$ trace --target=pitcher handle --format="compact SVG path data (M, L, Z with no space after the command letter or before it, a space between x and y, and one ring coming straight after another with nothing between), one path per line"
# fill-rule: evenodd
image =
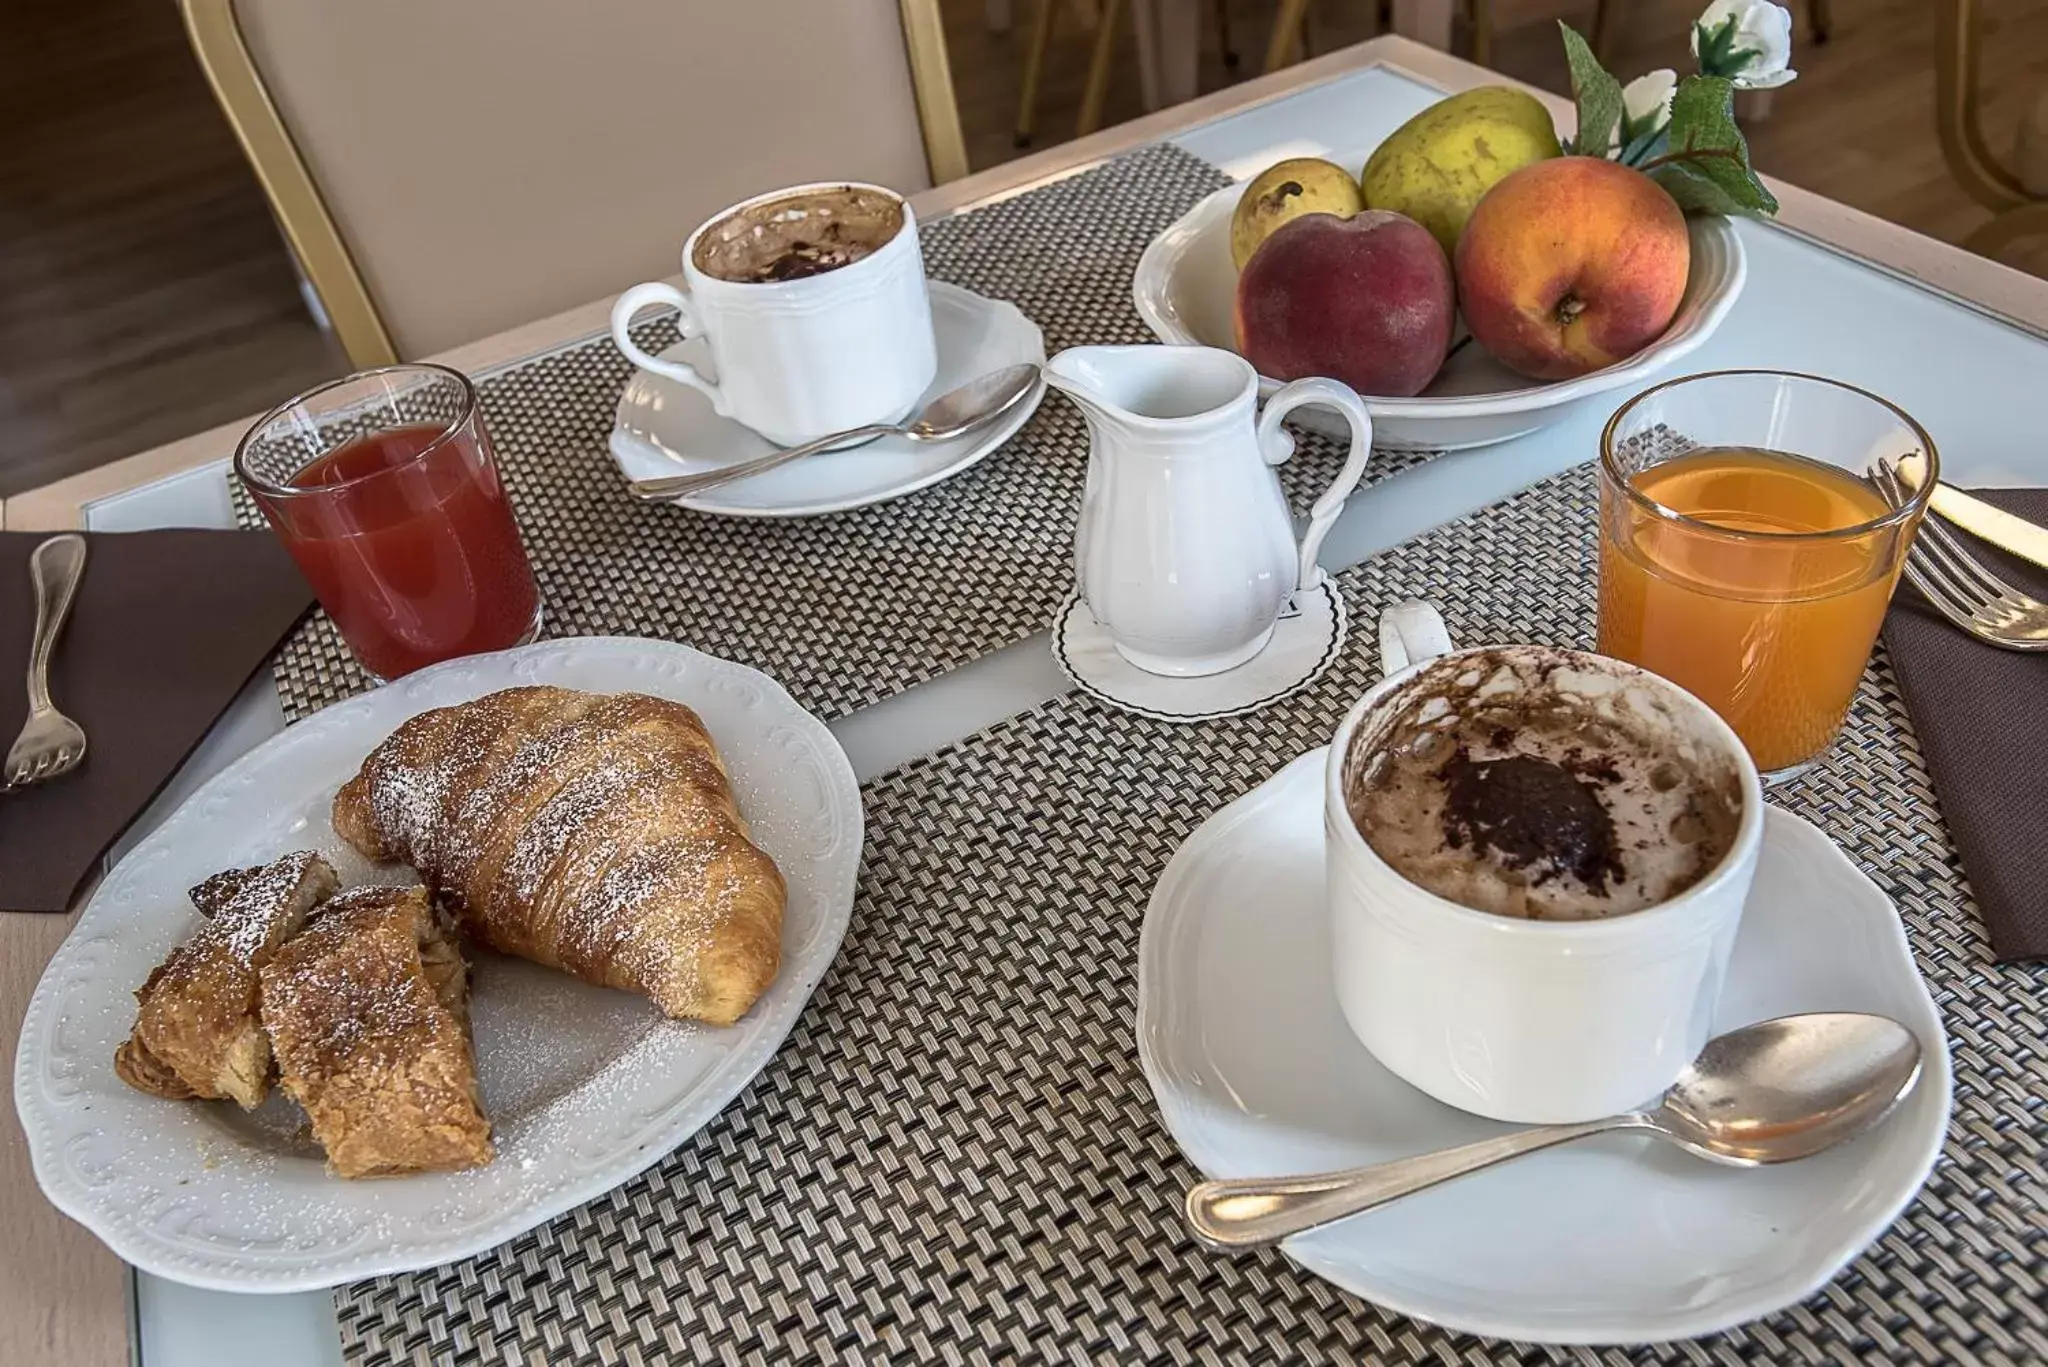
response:
M638 312L655 305L669 305L678 311L677 325L681 337L686 340L704 332L689 295L669 284L659 281L635 285L619 296L611 311L610 328L613 340L623 354L639 368L700 390L712 400L714 411L723 416L730 416L728 404L719 387L695 367L686 362L669 360L646 353L631 337L630 328Z
M1372 451L1372 420L1361 398L1345 384L1326 378L1309 378L1292 382L1274 394L1258 420L1257 438L1260 451L1269 464L1278 466L1290 457L1294 449L1293 439L1280 425L1285 416L1298 407L1317 404L1334 409L1344 417L1351 431L1351 444L1345 463L1335 479L1314 503L1300 545L1297 591L1317 586L1324 576L1316 560L1321 544L1363 474Z

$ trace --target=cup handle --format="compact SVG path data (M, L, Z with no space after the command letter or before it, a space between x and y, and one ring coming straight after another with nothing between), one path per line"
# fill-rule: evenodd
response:
M613 340L623 354L639 368L697 389L710 398L716 412L722 416L730 416L727 402L717 385L688 363L663 359L647 353L636 344L630 335L630 327L636 315L644 309L657 304L673 306L677 311L679 331L685 339L703 334L703 328L689 295L664 281L638 284L624 292L616 301L611 311L610 329Z
M1310 378L1292 382L1273 395L1259 418L1257 433L1258 448L1270 466L1282 464L1294 453L1294 438L1280 426L1285 415L1299 407L1316 403L1337 410L1345 419L1351 431L1351 445L1345 462L1336 478L1314 503L1300 545L1297 591L1321 584L1324 575L1317 561L1320 546L1363 474L1372 451L1372 420L1361 398L1345 384L1326 378Z
M1381 671L1383 677L1388 677L1410 667L1449 653L1454 649L1439 610L1427 601L1412 598L1394 605L1383 612L1379 624Z

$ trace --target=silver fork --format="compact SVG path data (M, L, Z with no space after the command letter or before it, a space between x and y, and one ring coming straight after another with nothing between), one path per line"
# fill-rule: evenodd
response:
M27 674L29 713L26 724L8 751L0 774L8 788L23 787L53 779L74 770L86 754L87 737L78 725L55 708L49 695L48 676L53 649L62 631L84 569L87 548L83 536L65 533L40 543L30 555L30 574L36 602L36 618Z
M1993 646L2016 651L2048 651L2048 605L2016 588L1982 563L1932 512L1923 515L1904 566L1907 577L1945 618L1967 633ZM1896 505L1911 496L1893 466L1882 459L1872 469L1882 492Z

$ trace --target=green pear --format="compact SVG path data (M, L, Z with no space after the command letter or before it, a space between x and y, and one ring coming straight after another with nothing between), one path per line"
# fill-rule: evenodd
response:
M1525 165L1561 155L1560 144L1546 106L1527 92L1498 86L1477 88L1444 99L1403 124L1376 149L1362 172L1360 183L1366 207L1403 213L1428 229L1450 256L1473 209L1494 184Z
M1342 167L1317 158L1292 158L1275 164L1246 184L1232 217L1231 247L1234 264L1241 270L1260 245L1280 226L1306 214L1325 213L1348 219L1365 208L1360 187Z

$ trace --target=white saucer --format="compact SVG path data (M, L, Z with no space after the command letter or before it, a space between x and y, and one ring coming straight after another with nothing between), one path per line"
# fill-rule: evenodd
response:
M1082 692L1119 709L1161 721L1189 723L1243 714L1273 703L1316 681L1336 658L1346 638L1347 613L1333 581L1326 577L1316 588L1297 594L1276 625L1270 643L1250 661L1221 673L1191 678L1166 677L1142 670L1119 655L1078 590L1071 594L1052 625L1052 650L1060 669Z
M942 481L978 462L1009 439L1031 417L1044 393L1042 384L1029 400L987 430L951 442L919 444L902 437L886 438L848 450L824 454L676 502L697 511L737 516L797 517L842 511L892 499ZM648 479L720 468L767 454L778 448L753 430L718 415L699 390L641 371L624 386L607 446L627 479ZM1018 363L1042 364L1046 357L1041 329L1012 305L936 280L928 281L937 349L937 375L918 405L983 374ZM661 357L683 359L715 377L707 345L693 338L662 351Z
M1290 1240L1282 1248L1298 1265L1400 1314L1473 1333L1534 1342L1604 1344L1687 1338L1723 1330L1795 1303L1820 1288L1890 1224L1922 1185L1943 1144L1953 1079L1938 1014L1916 970L1894 906L1826 837L1798 817L1770 808L1759 868L1715 1022L1718 1030L1801 1010L1859 1010L1888 1014L1913 1028L1928 1052L1918 1088L1880 1130L1833 1151L1781 1167L1740 1170L1711 1165L1646 1136L1607 1136L1530 1156ZM1324 889L1322 779L1325 751L1315 750L1209 819L1175 854L1153 894L1141 935L1137 1038L1142 1064L1170 1133L1197 1168L1212 1178L1302 1173L1376 1162L1484 1138L1510 1128L1444 1106L1394 1078L1348 1032L1330 983Z

